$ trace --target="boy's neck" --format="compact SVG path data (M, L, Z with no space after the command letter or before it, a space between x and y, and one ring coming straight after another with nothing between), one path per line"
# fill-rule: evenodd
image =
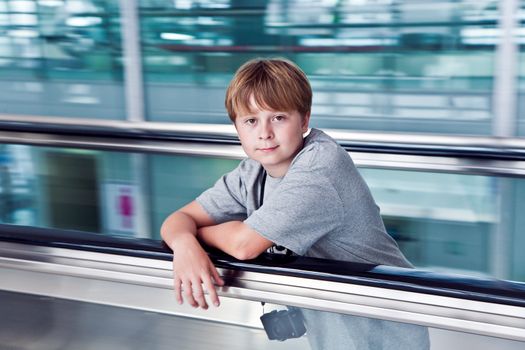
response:
M289 164L285 169L271 169L267 167L264 167L265 170L268 176L274 178L283 178L286 174L289 168Z
M267 171L267 173L266 171L268 177L272 179L282 179L286 173L284 175L280 176L274 176Z

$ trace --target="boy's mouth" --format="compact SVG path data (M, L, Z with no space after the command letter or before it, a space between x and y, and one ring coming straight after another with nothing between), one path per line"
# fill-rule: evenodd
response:
M280 146L276 145L278 146L268 147L262 148L258 148L259 151L266 152L271 152L278 148Z

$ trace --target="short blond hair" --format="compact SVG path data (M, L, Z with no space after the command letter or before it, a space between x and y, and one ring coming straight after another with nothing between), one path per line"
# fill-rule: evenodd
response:
M252 95L258 108L279 111L298 111L303 117L310 113L312 100L312 90L306 74L294 63L284 58L257 58L247 62L239 68L229 85L226 93L225 104L230 119L234 122L238 115L251 112L251 99Z

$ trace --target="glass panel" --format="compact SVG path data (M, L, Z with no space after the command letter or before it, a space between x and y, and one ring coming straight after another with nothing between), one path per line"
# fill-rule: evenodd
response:
M236 166L239 161L201 157L179 156L148 156L141 154L27 146L21 145L0 145L0 184L2 196L0 203L0 222L25 225L79 230L117 235L129 235L137 237L159 238L159 227L168 214L193 200L196 196L209 187L223 174ZM151 188L146 184L151 183Z
M144 66L149 120L228 123L223 104L225 88L237 68L248 59L257 56L285 56L297 62L309 76L314 90L312 125L317 127L355 129L475 134L491 134L491 103L495 46L500 38L497 30L498 2L491 2L481 5L474 1L351 1L332 2L304 1L211 2L205 1L154 1L140 0Z
M263 314L260 303L224 298L220 308L203 312L197 317L192 315L184 316L188 308L176 305L170 290L156 295L159 304L165 307L164 312L145 311L9 292L0 292L3 301L0 305L2 316L0 320L0 343L9 348L24 350L38 350L75 348L79 350L88 349L173 349L175 343L177 349L227 349L231 350L252 349L332 349L393 349L442 350L462 348L485 350L514 350L523 349L523 342L433 328L427 329L431 347L425 346L426 328L408 324L302 309L306 319L307 334L300 338L281 341L269 340L258 318ZM220 322L230 313L240 314L244 310L243 322ZM264 307L267 313L276 310L287 310L283 306L269 305ZM329 346L321 347L321 343Z
M0 222L43 227L51 227L159 239L159 228L168 214L193 200L203 191L213 185L220 176L234 168L240 161L208 157L176 156L8 145L1 145L0 150L0 183L2 198L0 202ZM520 252L525 243L525 237L522 233L525 222L522 214L525 210L525 179L515 178L362 168L360 172L366 180L381 211L387 230L397 241L402 251L416 267L440 271L464 273L512 280L525 281L525 256Z
M239 161L214 158L202 158L178 156L179 157L153 155L149 157L151 179L152 233L154 237L160 239L160 227L165 218L175 210L194 200L197 196L205 190L213 185L222 175L236 167Z
M120 23L118 1L105 1L91 0L77 1L55 0L51 1L9 1L0 8L0 29L7 34L0 42L0 82L2 113L36 115L115 119L123 119L125 115L122 76L122 51L120 41Z
M485 258L495 252L491 252L491 236L499 234L496 230L500 215L498 203L498 188L500 179L483 176L389 170L369 169L360 169L372 191L374 198L380 207L383 218L389 232L398 242L402 250L410 261L419 267L444 268L475 271L488 274L491 270L490 261Z

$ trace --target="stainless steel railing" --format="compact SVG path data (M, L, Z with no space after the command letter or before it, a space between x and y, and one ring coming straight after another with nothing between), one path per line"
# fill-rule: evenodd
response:
M240 159L245 156L240 146L233 125L159 123L151 122L138 123L62 118L11 116L0 116L0 143L26 144L41 146L84 148L133 152L146 152L203 156ZM448 172L497 176L525 176L525 139L510 138L423 135L382 133L350 132L335 130L325 131L338 140L349 152L358 166L386 169L399 169L438 172Z
M525 308L519 305L505 304L421 292L366 285L309 277L294 276L284 269L268 273L251 271L247 269L235 269L221 268L220 273L227 281L227 286L219 289L218 293L224 299L262 301L361 316L418 324L451 330L525 341ZM149 258L97 252L83 250L4 242L0 242L0 272L3 277L0 289L12 291L129 307L134 308L209 318L237 324L247 324L245 317L249 310L225 318L219 309L206 313L188 308L174 309L175 301L167 304L158 303L158 294L171 293L172 283L171 262L163 258ZM139 292L140 297L129 296L132 289Z

